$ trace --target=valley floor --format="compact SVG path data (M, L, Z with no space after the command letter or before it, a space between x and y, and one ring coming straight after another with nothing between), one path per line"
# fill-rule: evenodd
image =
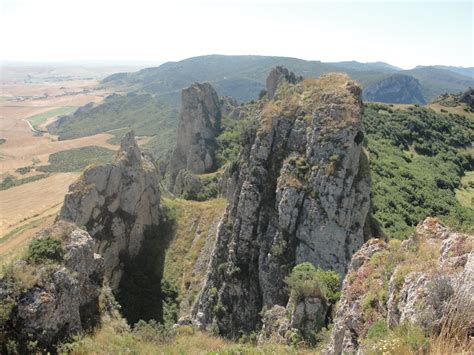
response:
M60 173L42 174L34 169L35 166L46 165L51 154L80 147L99 146L114 150L118 147L107 142L113 135L103 134L66 141L58 141L56 137L44 132L46 125L54 121L60 115L72 112L77 108L91 102L101 102L109 93L103 90L92 90L99 83L95 80L71 80L69 81L47 82L31 84L25 83L3 83L1 87L0 114L0 173L0 181L8 177L25 183L0 190L0 266L9 261L24 249L26 242L36 231L52 222L62 202L69 185L77 179L78 175L73 173ZM35 130L42 131L42 134L35 134ZM21 168L26 168L26 172L20 172Z

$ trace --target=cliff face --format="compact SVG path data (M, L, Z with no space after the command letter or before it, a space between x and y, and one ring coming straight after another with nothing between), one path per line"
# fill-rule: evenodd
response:
M373 85L369 86L364 89L364 99L370 101L406 104L425 104L426 102L421 91L421 86L418 80L408 75L396 74L379 81Z
M0 351L5 351L2 347L9 338L17 340L21 351L26 351L26 345L29 340L37 342L38 348L52 350L55 343L64 337L72 334L76 334L97 324L99 313L99 295L101 291L103 275L103 260L101 256L94 253L94 241L87 232L65 222L57 222L55 225L41 232L34 239L39 240L50 237L60 242L64 255L61 261L55 263L37 262L29 260L21 260L14 265L4 278L0 280L0 301L3 312L0 327Z
M419 328L425 333L435 337L451 329L452 333L446 339L452 338L454 333L460 343L468 341L473 329L474 309L473 305L474 283L474 236L453 232L434 218L427 218L423 223L419 224L411 238L403 242L392 240L389 244L376 239L369 241L353 256L348 273L344 281L340 303L334 322L330 344L325 352L329 354L354 353L358 351L372 353L382 352L366 339L370 329L376 322L384 324L390 330L405 322ZM405 353L402 342L391 341L384 350L393 353ZM454 353L453 348L440 353Z
M281 80L272 101L267 103L258 117L258 129L248 136L238 163L237 177L226 213L219 227L217 239L205 286L193 310L193 322L202 327L217 326L221 334L236 338L240 331L252 331L259 322L259 313L263 306L286 305L289 297L283 281L295 264L308 261L325 269L333 269L344 275L352 254L364 243L363 229L370 205L370 180L367 159L362 150L363 132L361 121L362 106L360 88L343 75L333 74L317 79L309 79L294 85L285 79Z
M213 170L216 164L215 157L216 142L215 138L219 132L221 120L221 113L219 99L216 92L209 83L196 83L187 88L182 91L182 105L179 122L176 146L171 159L169 168L171 175L171 183L174 184L174 181L179 171L185 169L197 174L209 172Z
M151 233L159 225L161 213L160 198L160 193L158 189L158 176L154 166L140 151L132 133L128 133L122 141L120 150L114 163L92 167L86 170L79 180L70 186L69 192L65 197L64 204L59 214L58 219L72 222L80 226L85 226L95 241L95 251L104 257L105 275L110 282L112 289L117 289L123 270L123 260L125 256L132 258L136 256L139 252L146 233Z

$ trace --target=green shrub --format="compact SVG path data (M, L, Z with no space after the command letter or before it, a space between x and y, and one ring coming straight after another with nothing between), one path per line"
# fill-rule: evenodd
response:
M307 297L316 297L324 299L334 304L340 297L340 276L335 272L331 270L325 271L319 268L308 262L304 262L294 267L292 272L284 281L290 288L293 297L297 300Z
M383 338L384 337L388 334L389 330L385 320L378 320L372 324L368 330L366 338L370 340L374 340Z
M0 191L4 190L24 184L39 180L45 178L49 176L49 174L37 174L39 175L35 175L19 179L11 175L6 175L6 177L1 181L0 182Z
M55 239L50 236L46 236L41 238L35 239L29 244L27 254L27 259L35 263L39 263L44 262L49 260L54 261L61 261L63 258L64 252L61 246L61 242Z
M15 301L13 300L4 300L0 305L0 329L4 326L9 319L10 318L10 314L13 309L15 305Z
M221 318L225 315L226 311L226 310L223 304L219 301L215 307L214 308L214 313L217 318Z
M474 123L466 117L455 115L445 115L420 107L409 110L396 110L386 115L380 115L378 111L389 107L379 104L367 104L364 113L364 124L367 134L372 182L372 199L374 216L379 221L385 235L401 239L410 235L418 223L428 216L440 217L444 222L457 229L471 231L474 224L474 210L462 206L456 198L455 190L460 187L461 178L466 170L472 170L474 166L473 154L465 154L463 148L469 147L474 137Z
M340 299L341 293L341 282L340 275L333 270L329 270L325 271L320 268L317 268L316 273L316 277L322 282L324 290L325 295L327 299L330 303L335 304Z
M21 174L23 175L29 173L33 168L33 166L25 166L27 167L22 167L18 168L15 170L16 172Z
M152 319L147 322L143 320L138 321L133 328L132 334L136 337L144 341L152 343L158 344L170 341L175 336L174 332L171 328L158 323L157 321Z
M419 352L421 353L424 348L428 345L429 339L424 333L422 329L408 322L403 322L394 329L394 333L399 337L404 344L410 347L412 351L417 353Z

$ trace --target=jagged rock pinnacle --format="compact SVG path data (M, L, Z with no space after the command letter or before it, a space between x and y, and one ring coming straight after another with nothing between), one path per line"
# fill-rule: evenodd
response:
M216 166L215 151L216 144L215 139L220 130L221 120L221 114L220 105L217 93L209 83L195 83L182 91L182 105L177 134L177 141L170 164L169 171L171 175L171 189L180 170L185 169L197 174L209 172L213 170Z
M110 280L112 289L117 288L123 271L119 257L123 253L131 257L136 256L140 250L144 236L145 230L155 228L160 222L161 209L160 204L160 193L158 189L158 174L152 163L143 157L134 137L135 132L131 131L124 136L121 142L121 147L116 159L113 163L100 166L89 167L77 181L69 187L69 192L65 197L64 204L57 219L71 221L80 226L84 226L96 241L96 251L104 257L105 265L105 275Z
M266 84L267 94L269 99L273 99L277 89L280 84L285 80L290 83L294 84L302 80L302 77L297 77L294 73L289 71L288 69L281 66L275 66L271 71L268 76L266 80Z

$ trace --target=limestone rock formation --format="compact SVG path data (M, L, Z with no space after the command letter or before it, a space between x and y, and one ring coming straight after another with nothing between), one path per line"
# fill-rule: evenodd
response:
M288 71L288 69L281 66L275 66L271 71L267 78L266 83L267 95L269 99L273 99L279 85L284 81L294 84L302 80L302 77L298 77L292 72Z
M94 253L94 241L88 233L67 222L60 221L51 227L39 233L35 238L39 239L50 237L60 240L65 255L60 263L45 263L22 260L16 263L0 282L0 302L4 312L8 305L12 305L10 312L6 314L8 321L0 325L3 335L16 341L22 352L29 340L36 341L39 348L51 351L55 343L64 337L76 334L95 325L98 321L99 311L99 296L102 288L103 272L103 260L101 256ZM5 351L0 344L0 352Z
M318 79L308 79L298 84L280 83L274 95L274 100L267 103L259 116L258 127L248 134L237 166L237 178L227 210L219 229L215 248L205 286L193 310L193 323L201 327L217 326L221 334L236 338L240 332L253 331L260 320L259 312L264 305L269 309L276 305L286 306L289 297L283 281L295 264L308 261L325 269L334 269L343 276L353 253L364 243L363 229L370 205L370 179L367 159L362 150L363 139L361 89L344 75L332 74Z
M474 328L472 321L474 317L474 236L453 232L434 218L427 218L424 222L418 225L414 234L399 246L395 243L388 244L376 239L369 241L353 256L349 271L344 281L340 305L335 317L330 343L326 350L326 354L334 354L364 352L364 339L371 325L377 320L383 320L391 329L406 321L418 327L428 334L438 334L444 323L449 323L449 317L460 311L467 324L462 326L467 337ZM384 280L388 280L388 285L384 285ZM458 332L458 338L463 335Z
M176 177L180 170L185 169L197 174L209 172L215 168L216 163L215 159L216 137L220 130L221 118L221 113L219 99L216 92L210 84L206 82L204 83L196 83L187 88L182 91L182 106L179 121L176 146L173 153L169 166L171 177L171 184L173 185Z
M95 251L103 256L105 264L105 276L109 279L111 287L115 290L118 286L123 270L123 257L134 258L139 252L146 233L153 233L159 224L161 215L160 194L158 187L158 174L153 164L147 157L143 156L135 140L133 132L129 132L122 140L120 151L113 163L100 166L94 166L87 169L78 181L71 185L68 193L65 197L64 204L57 219L70 221L80 226L85 226L95 241Z
M411 76L402 74L395 74L390 76L364 88L364 99L370 101L407 104L425 104L426 102L421 91L421 86L418 80Z

